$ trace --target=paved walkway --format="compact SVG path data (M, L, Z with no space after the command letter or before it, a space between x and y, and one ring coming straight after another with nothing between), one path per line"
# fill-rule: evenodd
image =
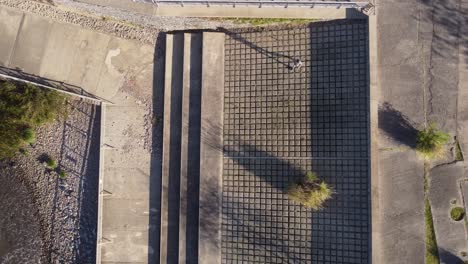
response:
M380 263L424 263L425 242L424 225L424 180L423 162L417 158L413 149L417 130L426 123L435 122L452 135L461 137L462 148L466 149L466 141L463 135L468 127L467 95L466 78L466 35L458 31L467 27L460 24L461 18L468 16L467 8L461 9L461 2L466 7L466 0L434 1L413 1L377 0L378 62L378 77L380 98L379 111L379 174L378 197L379 212L372 212L381 216L375 228L379 234L374 246L375 259ZM460 36L464 37L465 44L459 46Z
M151 230L156 230L150 222L157 209L150 206L150 185L153 186L156 178L151 169L151 164L158 164L151 156L151 116L152 104L154 47L136 42L125 40L91 31L69 24L60 23L31 14L0 6L0 66L21 69L25 72L82 87L88 92L113 102L113 105L103 105L103 111L101 142L101 176L100 189L105 191L105 196L100 200L102 221L102 229L98 230L102 237L98 246L98 258L104 263L147 263L155 249L147 245Z

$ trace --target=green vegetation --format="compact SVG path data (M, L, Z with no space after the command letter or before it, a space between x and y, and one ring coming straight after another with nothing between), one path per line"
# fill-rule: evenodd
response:
M28 127L23 130L22 133L21 138L22 136L23 141L29 144L31 144L35 143L36 139L36 135L35 131L31 128Z
M57 160L55 160L49 156L48 156L46 160L45 159L45 164L47 168L53 170L57 168L58 166L57 162L55 161Z
M323 203L332 197L333 192L329 186L323 181L319 180L316 174L312 172L307 172L303 180L299 182L291 184L288 189L288 196L291 200L299 203L306 207L316 210L323 208Z
M235 24L250 24L254 26L262 26L274 24L303 24L310 23L316 21L313 19L298 19L278 18L216 18L216 20L222 20L231 22Z
M443 145L449 141L450 135L437 129L433 123L429 127L422 130L418 132L417 139L416 150L420 155L422 157L426 160L432 160L443 156Z
M426 250L425 254L426 264L439 264L439 256L436 238L433 222L431 207L428 199L426 197L425 202L425 234Z
M455 159L457 161L462 161L464 160L462 150L461 152L461 148L458 140L456 140L456 144L455 148L456 146L455 152L456 150L455 156L456 154Z
M64 170L60 170L58 174L59 174L59 178L62 179L66 179L67 175L67 174Z
M19 151L22 155L27 156L29 155L29 151L27 149L21 148Z
M66 100L66 98L57 92L36 87L30 84L7 82L0 82L0 159L9 158L19 151L24 145L34 143L36 139L35 129L39 126L52 121L61 113L66 112L63 111Z
M462 220L465 214L464 209L461 207L453 207L450 212L450 216L454 221L458 221Z

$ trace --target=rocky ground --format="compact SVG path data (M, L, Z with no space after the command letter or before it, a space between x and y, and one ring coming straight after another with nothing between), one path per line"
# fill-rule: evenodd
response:
M4 163L0 169L0 197L2 202L0 206L0 248L0 263L93 263L95 258L99 160L100 107L82 100L71 99L67 116L59 118L56 122L39 129L36 143L27 148L27 154L20 154L10 162ZM47 154L52 157L58 162L58 169L54 171L46 168L42 161ZM58 170L62 170L67 174L65 179L59 178Z
M24 0L20 1L14 0L0 0L0 4L3 5L54 19L58 21L65 22L78 25L88 29L99 31L107 34L111 34L126 39L134 39L146 43L155 44L157 34L163 31L167 31L187 29L205 29L209 28L214 29L220 27L229 28L241 26L231 22L198 18L170 17L164 17L146 16L125 11L113 8L102 7L76 2L69 0L56 0L54 5L43 3L49 0L32 1L34 0Z

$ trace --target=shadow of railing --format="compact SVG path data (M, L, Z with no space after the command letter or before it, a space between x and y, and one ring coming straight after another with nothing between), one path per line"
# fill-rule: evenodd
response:
M266 57L273 60L278 63L289 69L293 69L293 64L298 60L302 60L298 57L294 57L277 52L273 52L259 46L252 42L248 40L240 34L237 33L224 28L218 28L218 30L224 33L228 36L237 41L252 49Z
M43 86L49 88L69 94L84 98L103 102L112 103L112 102L92 94L84 90L83 88L63 82L53 80L24 72L19 69L13 69L0 66L0 77L1 77L18 81L25 81L39 86Z
M161 206L161 189L162 183L161 181L162 173L163 119L164 104L165 62L165 49L166 37L165 33L161 33L157 36L154 54L153 78L152 119L152 146L150 170L149 190L150 216L149 220L148 241L148 248L150 249L148 255L148 264L154 264L159 263L160 253L160 244Z
M67 263L91 263L95 262L96 253L97 213L98 182L99 160L100 109L95 105L76 100L71 106L73 112L63 124L62 143L58 160L58 169L66 172L66 179L55 179L55 190L51 215L51 228L50 233L51 241L61 241L51 245L49 260L51 264L55 259ZM82 128L75 127L78 123L85 124Z

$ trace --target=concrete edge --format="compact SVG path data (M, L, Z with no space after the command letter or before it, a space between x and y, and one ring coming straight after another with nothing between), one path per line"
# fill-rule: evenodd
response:
M153 16L191 17L234 17L255 18L259 17L266 18L290 18L327 19L366 19L365 15L355 8L343 7L342 8L318 6L313 8L295 7L258 7L254 6L250 7L242 6L214 6L192 5L181 6L179 5L157 5L148 3L134 2L126 0L78 0L76 1L94 5L111 7L146 15Z
M97 225L96 240L97 238L96 249L96 264L101 264L101 254L102 234L102 229L103 195L103 185L104 163L104 148L103 150L104 142L105 127L106 105L104 102L100 104L101 111L100 130L100 134L99 145L100 143L99 152L99 169L98 202Z
M169 163L164 161L169 158L169 137L163 136L162 165L161 194L160 202L161 200L160 211L161 215L160 234L160 250L159 263L163 264L167 262L167 240L168 234L167 230L168 224L168 210L167 206L168 198L168 189ZM166 37L165 70L165 77L163 119L163 135L169 135L170 131L170 119L169 115L171 107L172 68L173 52L174 34L167 34Z
M202 36L202 54L201 107L200 150L200 190L199 197L200 201L199 208L199 249L199 264L216 264L222 262L221 247L222 197L223 150L224 96L224 83L225 33L204 32ZM208 69L213 69L213 65L215 70L205 70Z
M179 263L186 263L186 247L187 215L187 210L188 198L187 194L188 186L188 161L189 123L190 90L191 58L190 54L191 52L191 33L184 33L183 36L184 40L183 55L183 69L182 92L182 117L181 125L182 123L181 150L180 186L180 192L179 197L180 201L179 212Z
M370 137L370 174L371 210L370 214L371 220L371 238L370 251L372 263L381 263L381 258L379 245L381 244L380 239L380 213L379 172L378 163L379 159L378 140L378 111L380 94L378 82L378 67L377 18L376 13L368 16L369 41L368 45L369 59L369 85Z

